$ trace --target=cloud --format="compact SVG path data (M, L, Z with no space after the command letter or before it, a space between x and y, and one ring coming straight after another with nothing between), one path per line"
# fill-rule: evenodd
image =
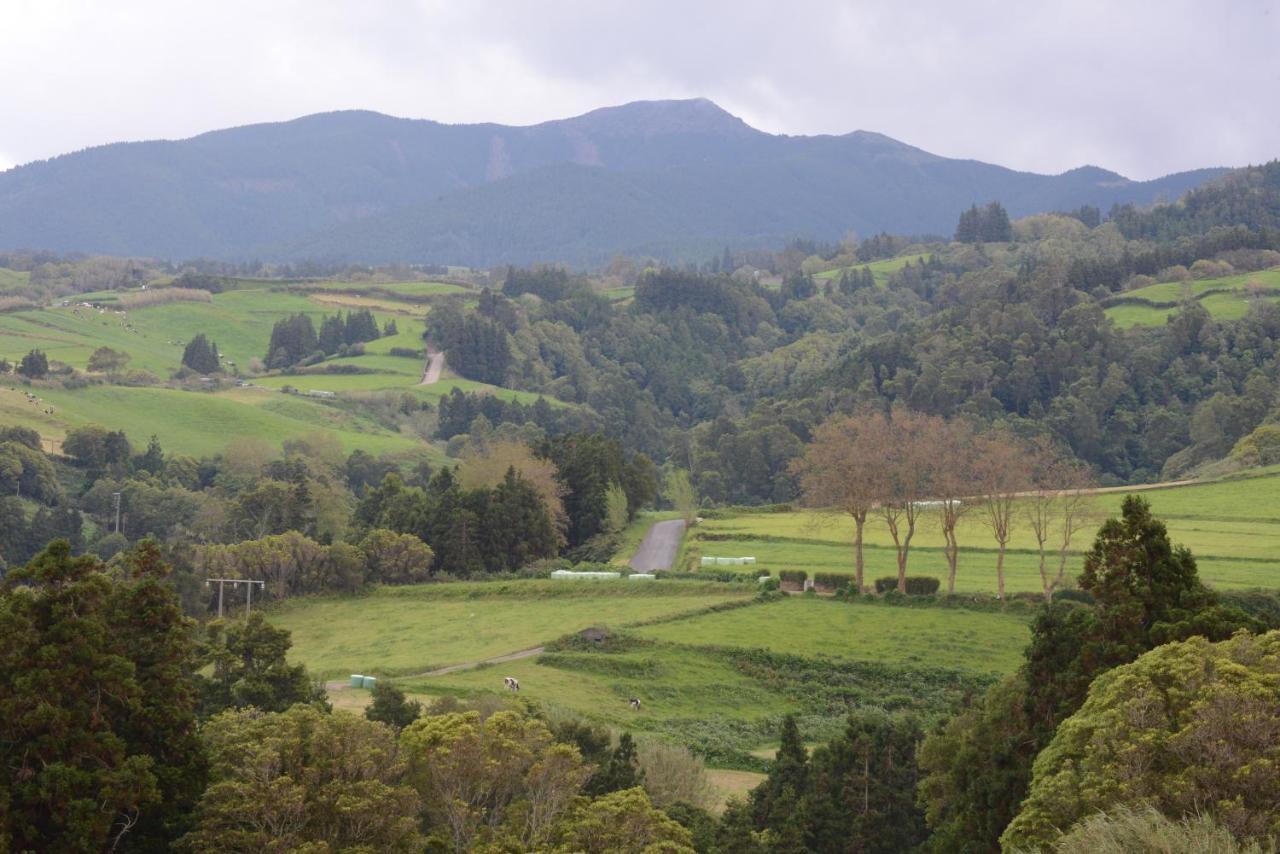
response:
M1204 165L1238 165L1280 156L1280 128L1269 105L1280 86L1280 14L1271 0L1208 4L1192 0L1080 0L1067 4L925 0L911 3L726 0L701 2L594 0L528 3L430 0L308 0L169 2L165 0L15 0L0 7L0 114L20 120L0 124L0 147L20 162L119 139L179 137L227 126L353 107L452 122L534 123L635 99L707 96L765 131L801 134L875 130L940 154L975 158L1048 173L1091 162L1140 178Z

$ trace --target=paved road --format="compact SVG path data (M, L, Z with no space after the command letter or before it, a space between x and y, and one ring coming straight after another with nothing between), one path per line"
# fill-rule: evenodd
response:
M648 572L657 569L670 569L676 557L685 530L685 521L679 519L656 522L650 527L629 564L635 571Z
M420 385L429 385L433 384L439 380L444 366L444 352L437 351L428 346L427 350L428 354L428 360L424 369L424 373Z
M545 647L539 646L487 659L462 663L448 666L425 672L397 678L408 679L439 676L475 668L483 664L494 664L518 660L538 655L545 651ZM326 691L330 693L349 689L349 680L334 680L326 683Z

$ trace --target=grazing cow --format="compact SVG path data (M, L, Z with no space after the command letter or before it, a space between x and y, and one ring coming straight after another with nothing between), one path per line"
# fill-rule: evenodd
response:
M504 683L507 689L514 693L519 693L520 687L518 680L514 677L507 676L509 677L504 677Z
M629 700L629 704L633 710L638 712L641 708L641 701L637 698L632 698Z

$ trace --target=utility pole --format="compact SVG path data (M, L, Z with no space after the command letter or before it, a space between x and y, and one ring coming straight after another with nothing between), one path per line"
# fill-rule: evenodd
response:
M218 617L222 618L224 611L224 584L229 583L236 587L243 582L247 585L246 617L251 613L252 599L252 590L254 585L258 586L260 590L264 589L265 581L227 578L208 578L205 586L210 587L215 581L218 585Z
M113 492L112 494L115 500L115 533L120 533L120 519L121 497L121 492Z

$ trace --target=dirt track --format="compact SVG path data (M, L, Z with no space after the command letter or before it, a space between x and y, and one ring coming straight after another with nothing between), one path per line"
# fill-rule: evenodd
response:
M423 375L420 385L429 385L433 384L439 380L444 366L444 353L441 351L437 351L428 346L427 350L428 356Z

